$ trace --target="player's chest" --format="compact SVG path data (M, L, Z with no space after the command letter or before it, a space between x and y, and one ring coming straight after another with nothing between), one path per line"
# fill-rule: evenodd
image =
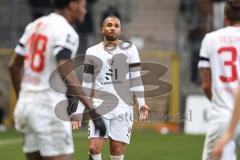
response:
M112 51L106 52L108 51L103 51L99 52L97 56L96 55L93 62L94 68L95 75L96 74L100 73L98 72L105 73L108 75L113 75L117 76L119 73L124 72L124 73L129 71L128 57L128 53L127 51L115 50L116 51Z

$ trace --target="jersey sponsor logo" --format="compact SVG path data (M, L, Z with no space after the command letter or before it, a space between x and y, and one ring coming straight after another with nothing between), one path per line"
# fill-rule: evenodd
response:
M105 80L106 80L108 81L101 82L101 85L117 84L123 84L123 82L124 81L118 80L118 69L116 68L114 69L109 69L109 72L106 72L105 75Z
M66 43L72 45L70 46L75 46L76 42L75 44L74 40L72 40L72 38L70 34L68 34L66 39Z

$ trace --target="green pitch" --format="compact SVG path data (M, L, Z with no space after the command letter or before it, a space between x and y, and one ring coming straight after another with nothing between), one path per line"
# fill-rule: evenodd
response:
M203 147L204 136L192 136L181 134L171 134L163 135L154 132L138 131L134 130L132 135L131 144L127 146L126 160L200 160L201 158L202 147ZM24 160L24 155L21 149L21 136L13 130L11 130L4 133L0 133L0 160ZM74 160L87 160L87 131L75 131L74 134L75 149ZM104 160L109 160L109 155L108 146L107 144L102 154Z

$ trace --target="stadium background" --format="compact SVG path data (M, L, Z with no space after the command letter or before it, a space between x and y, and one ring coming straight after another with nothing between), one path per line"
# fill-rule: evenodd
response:
M84 50L88 47L97 43L101 40L100 28L103 17L110 14L116 14L122 19L123 33L122 38L133 42L138 47L142 61L149 61L159 63L167 68L166 73L160 78L172 85L172 90L153 98L148 98L147 102L151 108L151 115L153 120L143 123L135 122L132 138L132 144L127 147L127 159L136 160L154 160L158 159L165 160L192 160L201 159L204 136L202 131L194 132L193 135L184 133L184 124L190 121L194 121L198 111L189 114L189 110L186 111L186 101L187 97L196 95L205 98L200 87L200 82L196 67L200 44L204 34L212 30L216 29L215 21L219 22L222 16L217 16L213 14L214 5L222 2L214 2L210 0L87 0L89 12L85 24L75 26L80 36L80 43L79 54L84 54ZM47 0L0 0L0 104L0 160L23 160L24 156L21 150L21 136L14 131L12 115L16 99L11 85L7 68L11 55L16 44L24 29L25 25L40 15L47 14L52 11L52 8ZM74 159L87 159L87 135L85 128L74 132L76 151L74 155ZM104 154L104 159L108 159L106 155L109 151L105 147ZM205 104L203 103L195 106L193 102L191 109ZM205 121L206 124L208 119L201 115Z

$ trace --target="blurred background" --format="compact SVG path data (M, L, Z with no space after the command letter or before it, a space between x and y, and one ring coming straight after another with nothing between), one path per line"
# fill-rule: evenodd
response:
M185 160L200 159L204 137L208 124L208 110L210 106L201 89L199 76L197 68L198 58L199 51L202 39L206 33L220 28L224 27L223 20L224 0L87 0L88 4L88 12L84 23L76 25L75 28L80 37L80 43L78 54L84 54L87 48L98 43L102 40L102 36L100 32L102 20L109 15L113 15L117 16L121 19L123 32L122 39L131 41L136 45L140 52L141 60L159 63L166 68L161 79L165 82L171 84L171 91L167 90L162 92L157 96L147 98L147 103L151 107L150 121L143 123L136 122L134 127L137 132L133 133L132 144L128 148L129 159L157 159L174 160L178 159ZM14 124L12 116L16 100L14 92L11 85L8 70L8 64L14 48L28 23L37 18L53 11L50 0L0 0L0 159L13 159L18 154L23 159L19 136L13 128ZM82 139L76 144L77 149L83 154L87 153L87 146L85 130L80 133L74 132L75 139ZM140 151L146 147L150 147L144 154ZM78 153L74 156L79 159L82 156ZM175 149L170 149L173 145ZM170 153L176 153L175 156Z

